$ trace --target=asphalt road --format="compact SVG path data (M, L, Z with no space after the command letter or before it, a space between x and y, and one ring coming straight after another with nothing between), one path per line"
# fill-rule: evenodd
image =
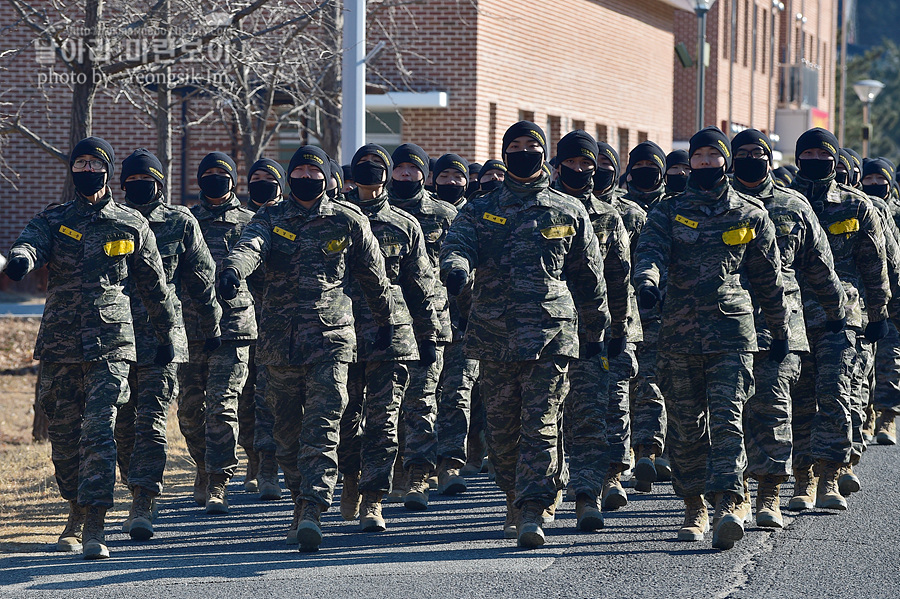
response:
M207 516L186 497L165 498L153 540L139 545L119 531L107 535L112 559L90 563L73 554L39 553L0 555L0 597L176 598L385 597L565 597L842 598L883 598L900 596L900 449L876 446L869 449L857 470L864 489L851 498L848 512L814 511L787 518L787 529L773 532L750 526L743 540L731 551L712 550L709 535L703 543L679 543L674 540L683 512L668 483L656 484L652 494L631 493L629 506L607 515L607 529L592 534L574 531L574 504L563 502L555 524L547 529L547 543L542 549L525 551L502 538L503 496L484 475L471 479L470 492L450 499L434 494L428 512L407 512L400 503L386 505L389 531L379 534L357 533L357 524L341 522L336 506L324 515L325 542L318 553L302 554L284 544L284 536L292 515L288 500L263 504L241 491L239 479L230 486L231 515ZM782 492L784 506L790 493L790 484Z

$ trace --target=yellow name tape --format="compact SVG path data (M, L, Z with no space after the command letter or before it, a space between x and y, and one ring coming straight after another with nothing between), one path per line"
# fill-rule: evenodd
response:
M676 221L689 227L695 229L698 227L698 222L686 218L680 215L676 215Z
M542 236L547 239L559 239L575 235L575 230L573 226L569 225L557 225L542 229L541 232Z
M83 235L80 233L63 225L64 226L60 226L59 231L63 234L78 241L82 239Z
M104 250L107 256L117 256L131 254L134 250L134 241L130 239L122 239L124 240L119 240L107 242L104 246Z
M483 215L483 219L492 222L502 225L505 225L508 219L498 216L485 212Z
M836 235L855 232L859 230L859 223L857 218L851 218L846 220L837 222L830 225L828 229L831 234Z
M287 239L291 241L296 241L296 235L288 231L276 226L273 230L274 233Z
M740 245L748 243L755 238L755 233L753 229L748 227L741 227L739 228L724 232L722 235L723 241L728 245Z

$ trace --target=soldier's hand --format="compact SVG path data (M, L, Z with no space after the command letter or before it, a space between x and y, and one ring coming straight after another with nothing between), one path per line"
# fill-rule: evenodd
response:
M394 325L384 325L378 327L373 344L373 349L380 351L384 351L390 347L394 332Z
M661 301L661 293L658 287L654 285L648 285L641 288L639 292L639 306L643 309L648 309L652 308Z
M789 352L788 339L772 339L769 352L769 360L780 364L786 357Z
M867 324L864 335L867 340L874 343L884 338L888 332L888 327L886 319L879 321L871 321Z
M206 339L204 343L204 351L207 353L211 353L218 349L222 344L220 336L214 336Z
M587 342L585 345L584 350L581 352L583 355L582 359L590 359L595 357L601 353L603 348L602 342Z
M165 366L171 363L175 357L175 350L173 344L166 344L158 346L154 362L158 366Z
M216 290L219 297L225 300L230 300L236 297L240 284L240 279L237 272L230 268L223 271L220 275L217 283Z
M468 324L468 319L463 318L459 318L457 325L453 329L453 342L458 342L463 340L465 332L467 328Z
M21 281L27 273L29 269L29 259L23 256L16 256L10 260L5 270L6 273L9 278L14 281Z
M607 350L607 358L612 359L622 354L625 345L625 341L624 337L614 337L609 340Z
M832 333L837 333L841 331L845 328L847 319L846 317L836 320L826 320L824 327L827 332Z
M454 295L459 295L468 278L467 273L461 269L456 269L449 272L446 278L446 286L449 294Z
M424 340L419 343L420 365L423 366L429 366L437 361L437 349L436 342L431 340Z

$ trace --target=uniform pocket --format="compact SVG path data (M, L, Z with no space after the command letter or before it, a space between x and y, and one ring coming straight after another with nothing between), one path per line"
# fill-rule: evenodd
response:
M128 323L132 321L132 316L128 296L121 294L116 294L116 297L104 298L101 303L97 306L100 318L104 323Z

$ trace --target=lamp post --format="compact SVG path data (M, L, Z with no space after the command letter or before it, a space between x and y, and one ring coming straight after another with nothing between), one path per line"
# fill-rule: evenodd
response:
M697 106L697 130L703 129L704 125L705 79L706 57L706 32L707 14L716 0L692 0L695 13L698 18L698 83Z
M870 120L870 105L880 93L885 86L882 82L875 80L862 80L854 83L853 87L863 106L862 148L862 155L864 158L869 156L869 143L872 130L872 126Z

